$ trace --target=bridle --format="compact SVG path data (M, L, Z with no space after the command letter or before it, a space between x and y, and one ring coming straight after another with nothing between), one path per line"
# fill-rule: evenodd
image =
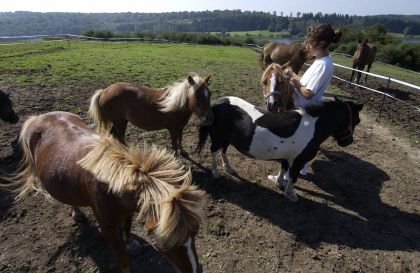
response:
M268 94L264 95L264 99L266 102L267 105L267 100L272 96L279 95L281 99L282 103L282 107L283 111L287 111L286 110L288 99L288 95L290 92L289 93L290 86L287 87L289 87L288 90L279 91L277 90L270 91ZM285 85L283 81L282 80L283 86Z
M345 102L342 102L346 105L349 115L349 124L347 128L344 131L337 133L341 135L342 134L345 136L341 137L340 136L340 140L344 140L350 138L353 134L353 125L352 110L350 106Z

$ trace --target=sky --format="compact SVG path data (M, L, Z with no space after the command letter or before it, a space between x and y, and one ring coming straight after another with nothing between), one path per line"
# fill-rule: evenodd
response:
M237 9L252 11L254 10L259 11L283 13L288 16L291 12L295 15L298 12L310 12L335 13L355 15L400 14L420 14L420 0L314 0L203 0L172 0L102 0L0 0L0 12L11 11L63 12L160 12L183 11L193 11Z

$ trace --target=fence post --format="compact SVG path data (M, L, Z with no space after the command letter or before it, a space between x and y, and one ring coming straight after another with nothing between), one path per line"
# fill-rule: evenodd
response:
M379 112L377 119L377 120L381 117L384 104L385 98L386 97L384 94L383 96ZM389 93L390 77L388 77L387 85L386 90L387 93L389 94Z
M68 35L65 35L68 45L68 47L70 47L70 43Z

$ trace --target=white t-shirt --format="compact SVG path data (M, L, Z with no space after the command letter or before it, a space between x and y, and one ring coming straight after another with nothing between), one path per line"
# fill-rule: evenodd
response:
M307 99L299 92L295 89L294 96L294 101L295 107L304 107L307 105L317 103L322 103L322 97L325 90L330 83L333 75L333 65L331 57L329 55L315 60L312 65L308 68L300 79L300 83L308 89L312 91L314 94L313 96Z

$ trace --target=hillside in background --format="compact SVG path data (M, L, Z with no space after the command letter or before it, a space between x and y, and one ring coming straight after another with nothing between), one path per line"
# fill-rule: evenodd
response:
M143 32L175 31L180 32L219 32L256 30L287 31L291 34L296 35L303 33L309 25L317 22L349 27L362 28L378 23L382 24L386 27L388 32L402 33L408 35L420 35L420 15L405 16L401 15L356 16L337 14L307 13L285 14L281 13L255 12L236 10L188 12L150 13L62 13L54 12L45 13L33 12L0 12L0 36L9 36L39 34L57 34L61 33L78 34L87 29L107 29L111 31L128 33Z

